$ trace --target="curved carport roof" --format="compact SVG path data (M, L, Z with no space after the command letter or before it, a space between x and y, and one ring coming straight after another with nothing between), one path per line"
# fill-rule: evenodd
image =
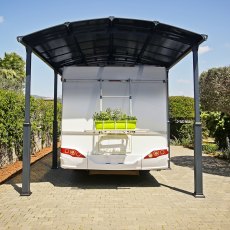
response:
M160 66L170 68L191 51L193 46L202 43L208 36L200 34L155 21L148 21L140 20L109 17L109 18L96 19L73 22L68 22L24 36L18 37L18 41L31 48L34 53L61 75L64 66L133 66L138 64Z
M31 56L32 52L54 69L54 109L53 132L53 155L52 168L57 168L57 132L58 128L57 115L57 74L62 75L64 66L122 66L151 65L164 67L168 70L192 50L193 52L193 63L195 114L194 131L195 135L194 142L194 188L194 195L197 197L204 197L203 192L202 167L202 142L199 101L198 56L198 47L203 41L207 39L206 35L199 34L169 25L163 24L156 21L149 21L109 17L109 18L96 19L66 23L36 32L25 36L18 37L18 41L25 45L27 49L26 67L25 114L23 145L23 166L22 189L21 195L25 196L31 194L30 189L30 132L31 128L30 117L30 96L31 74ZM169 145L169 122L168 120L168 147ZM166 92L168 96L168 81L167 79Z

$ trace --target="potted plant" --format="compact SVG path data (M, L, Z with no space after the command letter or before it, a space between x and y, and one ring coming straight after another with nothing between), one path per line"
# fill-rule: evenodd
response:
M102 130L107 129L111 130L116 129L134 129L136 128L136 124L137 118L134 116L128 116L127 114L123 113L122 113L120 109L117 109L113 110L109 108L107 108L106 111L96 112L93 116L93 117L95 124L95 128L98 130Z

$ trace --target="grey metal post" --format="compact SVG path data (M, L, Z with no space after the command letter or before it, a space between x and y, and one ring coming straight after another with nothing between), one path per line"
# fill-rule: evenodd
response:
M23 127L23 162L22 183L22 187L21 196L28 196L31 194L30 187L30 154L31 138L30 140L31 133L30 112L30 102L31 82L31 63L32 49L28 47L26 47L26 78L25 99L25 119Z
M52 162L52 169L56 169L58 168L58 164L57 147L57 133L58 129L57 112L57 76L58 78L56 70L55 72L54 70L54 106L53 123L53 145Z
M168 79L168 75L169 71L167 68L166 73L166 98L167 96L166 101L167 99L166 103L166 107L167 121L167 135L168 147L169 157L168 166L169 170L171 168L170 165L170 124L169 109L169 94Z
M203 192L203 188L202 167L202 133L200 115L200 99L199 84L199 80L198 59L198 45L197 45L193 47L193 67L194 87L194 93L195 113L194 136L195 141L194 142L194 186L195 186L194 190L194 195L195 197L204 198Z

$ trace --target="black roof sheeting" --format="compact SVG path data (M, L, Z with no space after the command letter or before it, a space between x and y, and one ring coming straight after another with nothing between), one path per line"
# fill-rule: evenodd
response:
M127 19L110 17L108 18L96 19L73 22L69 22L49 28L24 36L18 37L18 41L32 49L34 53L61 75L64 67L67 66L133 66L138 64L160 66L170 68L191 51L194 45L198 45L208 38L206 35L202 35L169 25L163 24L156 21L148 21L132 19Z

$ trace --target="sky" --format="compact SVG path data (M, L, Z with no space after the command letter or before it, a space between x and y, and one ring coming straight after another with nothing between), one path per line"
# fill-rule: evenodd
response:
M208 40L201 45L199 51L199 71L200 73L214 67L230 66L230 31L229 27L230 17L230 0L155 0L75 0L41 0L37 1L27 0L0 0L0 57L3 58L5 52L15 52L22 56L25 61L25 48L21 44L17 42L16 37L20 35L25 35L66 22L97 18L102 18L112 16L117 17L141 19L153 21L158 21L162 23L168 24L198 33L208 35ZM181 95L193 97L193 81L192 58L192 53L191 53L171 69L169 73L169 95ZM31 93L34 95L53 97L53 72L48 66L35 56L33 54L32 65L32 78ZM59 79L58 96L61 97L61 83Z

